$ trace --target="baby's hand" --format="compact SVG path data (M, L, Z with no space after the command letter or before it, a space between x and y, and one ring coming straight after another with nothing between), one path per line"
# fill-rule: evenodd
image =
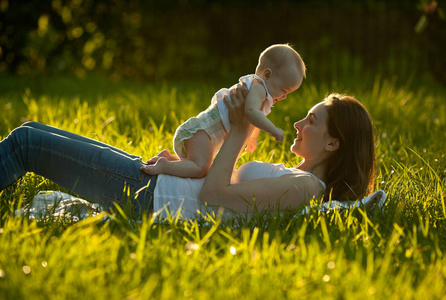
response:
M248 144L245 151L248 153L250 153L254 152L257 147L257 139L251 139L248 143Z
M278 128L276 128L276 130L272 135L276 140L278 142L283 142L284 138L284 131L282 129Z

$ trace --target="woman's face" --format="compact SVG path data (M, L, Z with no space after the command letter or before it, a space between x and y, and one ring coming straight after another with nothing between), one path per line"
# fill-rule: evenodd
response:
M334 140L328 133L327 125L328 115L325 102L321 102L313 107L307 114L306 118L295 123L294 126L297 130L297 136L291 148L291 151L307 160L310 160L314 158L321 158L321 156L325 156L330 149L330 143Z

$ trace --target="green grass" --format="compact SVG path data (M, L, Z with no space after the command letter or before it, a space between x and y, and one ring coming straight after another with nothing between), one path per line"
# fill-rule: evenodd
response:
M269 117L286 132L284 143L278 144L262 132L261 142L255 153L242 155L240 163L254 159L295 165L299 160L288 151L295 134L292 124L304 116L309 108L330 92L339 92L353 95L363 102L373 117L377 135L377 169L376 188L387 191L388 199L383 211L366 212L360 209L326 212L314 211L305 216L281 215L275 211L257 212L250 220L242 215L229 220L221 220L216 216L184 222L171 218L161 223L154 222L151 216L134 220L118 210L105 222L102 215L78 222L53 218L32 220L14 216L14 210L42 190L64 190L47 180L31 174L0 193L0 299L30 298L37 299L85 298L90 299L173 299L241 299L315 298L352 299L371 297L382 299L439 299L446 295L446 226L445 195L446 161L444 156L446 124L445 88L434 84L426 85L412 83L402 84L395 81L378 78L370 83L357 80L319 84L305 82L302 88L276 107ZM0 80L0 137L4 138L10 130L27 120L34 120L94 138L147 158L165 148L170 149L174 130L179 123L207 107L212 95L222 84L178 83L111 83L97 79L82 81L64 78L40 79L5 77Z

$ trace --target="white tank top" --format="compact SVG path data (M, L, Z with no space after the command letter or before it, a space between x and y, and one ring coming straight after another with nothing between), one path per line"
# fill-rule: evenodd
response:
M182 178L163 174L157 176L157 182L155 187L153 203L155 212L159 212L162 217L167 217L166 210L175 216L180 215L184 219L192 218L197 216L197 212L206 213L207 208L201 205L200 198L200 194L201 188L204 182L205 178L198 179ZM308 172L293 168L287 168L282 164L273 164L257 161L253 161L244 164L237 170L233 172L232 182L240 182L262 178L278 177L290 174L309 174L315 176ZM325 183L319 179L324 188L326 188Z
M299 169L293 168L289 168L285 167L283 163L274 164L257 161L252 161L244 164L234 173L232 178L233 182L240 182L258 179L263 178L279 177L284 175L295 174L308 174L317 178L313 174ZM318 178L325 190L326 186L324 182Z

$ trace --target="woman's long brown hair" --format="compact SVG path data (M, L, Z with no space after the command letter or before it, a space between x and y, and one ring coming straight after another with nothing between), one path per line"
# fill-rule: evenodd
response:
M328 132L331 136L339 139L340 145L339 149L333 153L328 160L328 167L326 177L326 182L327 186L324 196L324 202L330 199L343 201L348 200L353 201L361 198L372 192L374 188L375 156L375 142L372 123L368 113L361 103L353 97L339 94L331 94L325 99L329 118L327 122Z

